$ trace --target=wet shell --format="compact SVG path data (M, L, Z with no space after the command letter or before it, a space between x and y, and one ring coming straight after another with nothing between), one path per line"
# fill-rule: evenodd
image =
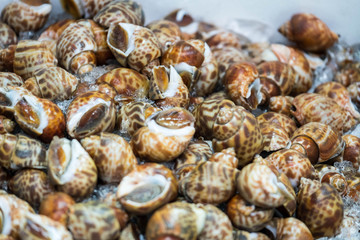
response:
M69 73L65 70L59 67L50 67L36 70L33 74L33 77L26 80L25 83L25 88L31 92L35 95L39 97L51 100L66 100L71 98L78 85L78 78Z
M240 50L233 47L225 47L221 48L216 48L212 49L212 52L218 64L219 78L219 79L223 81L222 79L225 74L226 70L233 64L242 62L246 60L246 55L241 51Z
M347 196L351 198L355 201L359 201L360 197L360 176L356 175L352 175L347 179L348 187L348 191L346 195Z
M239 193L245 200L254 205L260 207L270 208L274 207L278 207L282 205L288 200L294 199L294 196L289 191L283 181L281 181L279 174L274 172L269 166L262 164L256 163L252 163L245 166L240 172L237 178L237 189Z
M291 41L293 41L301 48L307 51L318 52L324 51L330 47L336 42L338 41L338 36L328 28L326 24L314 15L306 13L300 13L292 16L290 21L289 21L284 24L279 28L279 32Z
M234 225L238 228L245 229L251 231L258 231L262 229L266 223L270 221L273 217L274 209L265 209L257 207L254 205L250 204L243 199L240 195L235 195L229 202L227 205L227 214Z
M239 49L241 49L242 43L246 42L245 37L242 36L230 30L220 29L222 28L218 28L209 31L205 33L206 32L202 32L202 36L208 45L212 48L233 47ZM201 26L200 24L199 29Z
M344 206L340 195L332 186L326 183L321 183L315 180L303 178L301 181L300 190L297 195L298 208L297 211L297 217L306 224L315 238L326 237L331 237L335 234L343 219L343 210Z
M214 151L218 152L226 148L234 147L236 154L236 156L239 160L239 166L243 166L252 160L254 156L262 151L263 147L263 138L261 134L260 128L255 117L241 106L237 106L230 108L221 108L218 113L213 128L213 137L212 142Z
M291 148L296 150L302 153L308 157L312 164L324 162L334 158L338 156L343 150L345 146L345 142L341 139L341 135L333 130L329 125L322 124L322 123L313 122L305 125L296 130L293 135L292 138Z
M289 240L291 239L308 240L312 240L314 239L308 227L301 221L293 217L288 217L290 218L274 218L273 220L266 228L270 230L276 238L275 239Z
M186 148L193 136L195 132L194 124L195 120L192 114L183 108L176 107L163 111L154 113L153 115L146 119L145 126L139 129L133 136L130 143L135 154L140 157L151 161L162 162L171 161L180 155Z
M0 87L15 86L22 86L23 84L23 79L21 77L14 73L8 72L0 72Z
M94 202L88 202L86 203L79 203L74 205L70 207L67 227L71 232L75 240L76 239L103 240L111 240L118 239L120 232L120 227L118 222L116 218L115 211L110 207L105 204Z
M1 192L0 195L0 234L9 235L15 239L19 239L19 233L20 229L24 226L25 222L25 216L28 212L32 213L35 211L31 207L26 201L22 200L14 195Z
M360 138L357 137L353 135L343 135L342 138L343 139L345 143L345 147L343 153L343 161L350 161L355 169L359 169L360 165Z
M104 93L96 92L87 92L80 95L73 100L69 106L66 114L67 130L68 133L71 137L79 139L102 132L110 132L114 129L116 117L115 115L116 113L114 104L110 97Z
M181 77L176 71L174 67L170 66L169 70L165 66L161 65L153 68L152 73L152 77L150 81L149 97L151 100L155 100L157 106L165 108L172 107L179 107L188 108L190 100L189 97L189 91L187 87L183 82Z
M127 23L143 26L145 21L143 9L142 9L141 5L131 0L118 0L112 2L101 9L100 10L93 19L98 23L104 27L108 28L112 25L110 24Z
M283 149L269 155L265 160L269 162L271 165L275 166L278 171L285 174L289 179L293 188L296 188L300 183L301 177L310 178L315 171L310 161L306 156L299 152L295 150L291 149Z
M360 105L360 82L356 82L352 84L347 87L347 90L351 99L354 104L359 107Z
M256 232L249 232L242 230L234 229L233 232L233 239L236 240L270 240L270 238L266 235L262 233Z
M352 102L351 101L350 95L348 91L342 84L335 82L325 82L327 83L323 83L317 87L314 91L316 93L321 94L330 98L334 99L338 105L346 111L350 112L354 119L360 120L360 114L355 108Z
M49 176L53 184L56 185L58 190L66 193L73 197L75 200L82 199L92 193L97 182L97 170L94 162L89 155L75 138L71 141L67 139L55 137L52 141L47 152L47 159L49 164L48 171Z
M176 9L163 18L165 19L174 22L180 27L182 39L189 40L187 39L195 38L196 35L199 27L199 22L194 21L194 20L190 14L183 9Z
M96 0L98 1L90 0L84 0L80 1L74 0L61 0L62 7L63 7L65 11L70 13L74 18L82 18L80 17L87 18L92 18L104 7L109 4L113 0Z
M103 181L107 183L116 182L118 183L125 176L135 168L137 164L136 158L130 146L127 141L118 135L109 133L102 132L99 136L94 135L85 138L81 140L81 144L94 160L98 170L99 178Z
M125 132L126 132L131 136L140 128L145 126L145 122L147 118L157 111L161 111L161 109L153 106L149 103L143 102L134 101L122 106L118 114L118 124L120 131Z
M17 42L17 37L15 32L6 24L0 21L0 49L8 47L9 45L16 44Z
M238 166L238 159L236 158L236 154L234 148L229 148L225 149L220 152L214 153L208 160L211 162L218 162L222 164L226 165L230 167L237 168Z
M360 82L360 63L358 62L347 60L341 63L340 63L338 67L341 68L336 73L334 79L335 81L340 83L344 86L347 87L352 84L358 82Z
M15 71L13 70L13 66L14 60L15 52L17 45L9 45L7 48L3 49L0 48L0 71Z
M297 128L295 121L289 117L285 115L273 112L267 112L257 116L257 120L259 124L264 123L266 122L280 127L284 129L288 134L290 137L294 133Z
M226 201L231 198L235 191L235 179L238 171L234 168L218 162L210 162L208 161L199 163L187 176L182 179L179 183L180 192L190 201L197 203L208 203L216 205Z
M317 164L314 166L317 172L319 180L322 183L327 183L331 185L342 195L346 194L347 190L347 182L345 176L335 167L330 165L324 164Z
M15 1L5 6L4 7L1 13L1 20L10 25L16 32L29 31L34 31L39 29L45 24L52 9L52 7L49 0L21 0L19 1Z
M46 173L40 170L34 169L25 169L16 173L11 179L8 184L9 190L17 196L31 204L34 207L38 207L46 195L54 191L53 187L50 183L50 181ZM36 191L32 190L36 188Z
M9 119L4 116L0 115L0 134L3 134L12 132L14 130L15 124L12 120Z
M5 133L0 135L0 165L6 169L17 170L22 168L26 168L47 169L46 150L44 146L38 141L22 135L14 135Z
M161 44L162 50L164 52L172 45L177 41L181 40L181 31L179 27L176 23L166 20L158 20L153 22L152 22L146 26L155 34L155 35L158 39L160 44Z
M154 163L146 163L146 164L135 167L135 169L123 178L118 187L117 194L117 198L125 209L130 212L141 215L147 214L175 199L177 195L177 182L171 170L162 165Z
M65 226L66 226L68 215L68 211L70 207L71 206L75 204L75 201L68 194L61 192L55 192L49 194L44 197L40 205L39 210L39 214L44 215L52 219L53 220L58 222Z
M142 71L146 67L151 66L151 64L158 63L158 59L161 55L161 47L154 33L149 29L140 26L127 23L119 23L111 25L111 26L108 32L107 40L107 44L117 60L122 66L126 67L128 66L133 69L137 71Z
M269 103L269 110L275 112L283 114L290 117L292 116L291 113L291 109L292 105L293 97L287 96L274 96L270 98Z
M290 111L297 120L301 125L312 122L318 122L329 125L335 130L341 132L347 132L350 128L356 124L356 121L349 112L344 110L332 99L328 97L319 94L313 93L305 93L301 94L294 98L293 105L295 109Z

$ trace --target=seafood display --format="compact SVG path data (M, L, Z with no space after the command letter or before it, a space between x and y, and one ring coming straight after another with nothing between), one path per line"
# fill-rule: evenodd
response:
M137 239L152 240L179 239L183 240L292 239L310 240L319 238L356 239L360 236L360 218L348 209L360 207L360 111L360 50L359 45L349 46L319 18L309 13L295 14L277 30L291 42L285 43L253 42L237 29L230 29L197 19L184 9L177 9L151 22L146 22L143 6L134 0L59 0L71 19L58 18L47 22L52 8L51 0L16 0L2 7L0 26L0 239L33 239L118 240Z

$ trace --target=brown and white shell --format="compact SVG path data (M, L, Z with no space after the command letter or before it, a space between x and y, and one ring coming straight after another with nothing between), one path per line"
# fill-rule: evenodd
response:
M181 31L178 25L175 23L171 21L167 20L158 20L150 23L147 26L155 35L157 37L162 48L162 52L164 52L173 44L177 41L181 40Z
M55 137L52 141L47 152L47 160L49 165L48 170L49 177L58 190L66 193L73 197L76 200L85 198L92 193L96 185L98 175L96 165L89 155L76 139L71 140L71 141L65 138L61 138Z
M353 165L354 168L358 170L360 166L360 138L354 135L353 135L347 134L349 135L343 135L342 138L345 143L345 147L342 156L342 160L345 161L350 161Z
M3 21L13 28L16 32L29 31L35 31L41 28L45 24L52 9L52 6L49 0L17 0L19 1L14 1L5 6L2 10L1 15L1 20Z
M194 20L190 14L183 9L176 9L163 18L165 19L174 22L180 27L182 39L187 40L191 39L195 37L198 31L199 26L199 22L195 21Z
M348 86L360 81L360 64L359 62L348 60L342 61L344 62L339 63L339 69L336 73L334 79L334 81L341 83L343 86L348 87Z
M14 122L6 117L2 115L0 115L0 134L10 133L14 130L15 126L15 122Z
M347 190L347 181L345 177L340 171L339 169L331 165L325 164L318 164L314 165L314 169L315 168L317 173L318 179L321 183L327 183L334 187L342 196L346 194Z
M127 211L140 215L147 214L175 199L178 191L177 181L171 170L162 165L154 163L145 163L145 164L137 166L127 175L123 178L118 187L116 196L118 200Z
M222 48L214 48L213 47L212 52L217 62L218 62L219 80L223 82L223 78L227 69L233 64L240 63L246 61L246 56L243 52L236 48L232 47L224 47Z
M0 49L8 47L10 45L16 44L17 42L17 38L16 34L13 29L6 24L0 21Z
M211 155L211 156L208 160L208 161L213 162L218 162L222 164L226 165L230 167L237 168L238 166L238 160L236 156L235 149L231 147L223 150L221 152L217 152Z
M100 179L106 183L116 182L117 184L125 176L135 168L137 164L136 158L129 144L125 139L118 135L110 133L101 132L100 136L92 135L81 140L81 143L85 150L87 151L94 161L98 170L98 174Z
M22 86L23 84L24 83L22 78L18 75L14 73L10 72L0 72L0 87L15 86Z
M315 15L307 13L300 13L298 14L294 14L289 21L285 23L279 28L279 32L291 41L293 41L302 49L313 52L320 52L324 51L333 45L334 43L338 41L338 35L330 30L325 23L315 16Z
M163 162L171 161L180 155L186 148L193 136L195 132L194 124L195 120L192 114L183 108L175 107L155 113L146 119L145 126L141 128L133 135L130 143L135 154L140 157L150 161Z
M274 96L269 99L269 110L275 112L283 114L287 116L292 117L291 113L291 109L292 105L293 97L287 96Z
M308 240L312 240L314 239L309 229L303 222L296 218L292 217L287 217L289 218L275 218L266 226L267 230L269 230L277 240L279 239L286 240L295 239Z
M114 129L116 117L115 105L110 97L106 94L94 91L89 91L91 92L86 92L80 95L73 100L69 106L66 115L66 120L67 124L66 126L68 134L72 137L80 139L92 135L97 134L101 132L110 132Z
M60 1L62 5L62 6L65 11L70 13L74 18L82 18L80 17L87 18L93 18L102 8L106 6L113 1L111 0L96 0L98 1L90 0L84 0L80 1L76 0L62 0Z
M236 240L270 240L270 238L266 235L262 233L258 232L248 232L244 230L233 229L233 239Z
M231 108L224 107L219 110L214 123L212 131L213 131L213 137L212 142L214 151L217 152L230 147L234 147L236 154L236 156L239 160L239 166L243 166L252 161L254 156L262 151L263 147L263 137L262 137L259 125L254 115L249 112L239 105Z

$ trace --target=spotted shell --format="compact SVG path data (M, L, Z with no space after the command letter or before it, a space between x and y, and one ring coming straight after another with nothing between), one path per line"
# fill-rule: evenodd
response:
M9 133L13 131L15 127L15 122L14 122L11 120L2 115L0 115L0 134L2 134Z
M230 167L237 168L238 166L238 160L236 156L235 149L233 148L228 148L226 149L225 149L220 152L214 153L208 160L208 161L213 162L218 162L222 164L226 165Z
M20 198L28 202L34 207L38 207L45 196L50 193L55 191L51 184L47 174L40 170L34 169L24 169L17 172L10 180L8 184L10 191ZM33 191L34 188L37 191Z
M77 87L79 79L69 73L65 70L59 67L50 67L36 70L33 74L33 77L26 80L25 83L25 88L31 92L36 96L47 99L52 100L66 100L71 98Z
M270 240L270 238L266 235L262 233L258 232L248 232L244 230L233 229L233 239L236 240Z
M233 147L235 148L236 156L239 160L239 166L243 166L252 160L255 155L262 151L263 147L263 138L261 134L260 128L255 117L241 106L237 106L229 108L221 108L216 117L213 128L213 137L212 142L214 151L218 152L226 148Z
M236 180L237 184L237 189L239 193L245 200L254 205L260 207L270 208L274 207L278 207L282 205L287 201L295 198L292 194L287 188L283 181L279 178L280 175L268 166L264 164L256 163L250 163L243 168L238 176Z
M10 27L6 24L0 21L0 49L5 48L10 45L16 44L17 42L17 38L16 34L12 29L11 27Z
M244 229L251 231L258 231L262 229L268 221L269 222L273 217L274 211L274 208L268 209L264 209L248 203L239 195L234 195L228 203L226 212L235 227L239 228Z
M66 227L59 223L45 216L28 212L25 216L24 223L25 221L24 227L20 231L20 235L21 239L28 240L36 239L57 238L67 240L72 240L73 238L70 232L66 228Z
M213 162L207 161L199 163L186 177L183 177L179 183L180 192L189 200L196 203L210 203L216 205L226 201L231 198L235 191L235 181L237 170L234 168L218 162Z
M350 84L347 88L347 90L352 101L352 102L358 106L360 105L360 82L356 82L352 84Z
M291 113L291 109L292 105L293 97L287 96L274 96L269 99L269 110L275 112L283 114L290 117L292 116Z
M359 62L351 61L346 60L346 61L341 62L338 67L341 68L336 73L334 79L337 82L341 83L343 86L348 87L348 86L357 82L360 82L360 64Z
M95 39L95 37L91 29L91 22L84 20L72 23L66 27L58 39L57 44L56 50L56 54L61 64L64 68L72 73L77 74L83 74L91 71L96 64L96 57L95 53L97 49L97 45Z
M14 73L8 72L0 72L0 87L15 86L22 86L23 84L23 79L21 77Z
M128 66L133 69L137 71L141 71L153 64L158 65L158 59L161 55L161 47L154 33L150 29L136 25L128 23L117 23L111 25L108 32L107 40L107 44L117 60L122 66L126 67Z
M107 133L101 132L100 136L94 135L82 139L81 143L84 148L89 154L95 162L98 172L99 178L103 181L107 183L114 182L120 182L120 180L135 168L137 164L136 158L130 146L127 141L120 136L111 133Z
M65 226L67 222L68 214L69 207L75 204L75 202L72 197L65 193L61 192L54 192L46 195L41 202L39 209L39 214L44 215L52 219L53 220L58 222Z
M136 101L134 101L122 106L118 114L118 119L117 117L118 124L120 131L126 132L131 136L140 128L145 126L145 122L147 118L157 111L161 111L161 109L153 106L149 103Z
M343 219L343 210L344 206L340 195L332 186L326 183L317 182L319 181L302 178L301 182L300 189L297 195L298 208L297 211L297 217L306 224L315 238L326 237L331 237L335 234Z
M287 217L289 218L274 218L270 224L268 224L272 226L267 227L273 234L276 238L277 239L295 239L308 240L312 240L314 239L309 229L303 222L296 218L292 217Z
M120 226L116 218L115 211L110 207L105 204L96 202L88 202L86 203L78 203L71 206L69 210L69 214L67 226L70 231L75 239L87 239L91 240L102 239L118 239L120 232Z
M192 114L183 108L175 107L155 113L146 119L145 126L141 128L133 135L130 143L135 154L140 157L151 161L162 162L171 161L180 155L186 148L193 136L195 132L194 124L195 120Z
M1 20L3 21L13 28L16 32L27 31L34 31L39 29L45 24L52 9L51 4L49 0L39 0L41 1L33 0L21 0L19 1L15 1L10 3L4 7L1 13Z
M113 130L115 125L116 115L115 107L113 102L109 96L103 93L92 91L81 94L73 100L69 106L66 114L67 130L68 133L71 137L79 139L105 131L105 132L109 132Z
M314 92L331 98L335 100L338 105L344 110L350 112L351 114L356 120L360 120L360 114L355 108L352 102L351 101L350 95L348 91L342 84L335 82L327 82L319 85L314 91Z
M160 44L161 44L162 50L164 52L173 44L177 41L181 40L181 31L178 25L175 23L168 20L158 20L150 23L147 26L155 35L158 39Z
M302 126L295 131L292 137L291 144L291 148L296 150L302 153L308 157L312 164L319 163L327 161L336 157L344 150L345 144L341 137L339 133L334 131L330 126L320 123L315 122L311 122Z
M346 195L355 201L359 201L360 197L360 177L357 175L351 175L353 176L348 177L347 181L348 187L348 191Z
M199 22L195 21L194 20L190 14L183 9L176 9L163 18L165 19L174 22L180 27L182 39L188 40L194 38L195 38L196 35L198 31L199 26Z
M136 167L127 175L121 181L117 191L117 198L125 209L130 212L141 215L149 213L175 199L177 195L177 181L171 171L171 170L162 165L154 163L145 163L147 164L140 165Z
M218 62L219 78L223 83L223 75L224 77L226 71L232 64L239 63L245 61L246 61L246 55L241 51L240 50L233 47L225 47L221 48L216 48L212 49L212 53L213 53L216 60Z
M116 0L118 1L113 1L109 4L104 7L95 15L93 19L98 23L104 27L109 28L113 24L115 25L119 23L126 23L143 26L145 21L143 9L142 9L141 5L136 2L131 0L122 1Z
M326 24L314 15L307 13L300 13L292 16L290 21L286 22L279 28L279 32L291 41L293 41L301 48L307 51L316 52L320 52L324 51L330 47L336 42L338 41L338 36L328 28Z
M94 162L86 151L76 139L71 140L55 137L52 141L47 152L47 160L49 165L48 170L49 177L52 182L56 186L58 190L66 193L73 197L75 200L84 198L93 192L94 189L97 182L97 170Z
M350 128L356 124L356 121L349 112L344 110L332 99L328 97L319 94L313 93L304 93L295 97L293 103L292 103L295 109L290 111L297 120L301 125L312 122L318 122L329 125L335 130L340 132L340 133L348 131Z
M252 63L243 62L241 63L234 63L227 69L223 78L223 83L227 92L232 100L238 105L242 106L249 110L255 110L259 104L262 100L261 88L259 76L258 72L256 68Z
M355 169L359 169L360 165L360 138L357 137L353 135L343 135L342 138L345 143L345 147L343 153L343 161L348 161L352 162L353 166Z
M189 97L189 91L187 87L183 82L181 76L177 72L174 67L170 66L170 69L169 69L162 65L152 68L152 76L150 80L149 98L152 100L155 100L156 105L163 108L174 107L179 107L188 108L190 100Z
M289 179L293 188L299 187L301 177L310 178L315 171L310 161L306 156L299 152L295 150L291 149L283 149L278 151L277 151L268 156L265 160L269 162L271 165L275 166L278 171L285 174Z
M345 195L347 191L347 182L345 176L335 167L331 165L325 164L318 164L314 165L315 170L316 169L320 183L327 183L334 187L341 195Z
M70 13L74 18L82 18L80 17L89 18L93 18L102 8L106 6L113 1L111 0L99 0L95 1L91 0L85 0L81 1L73 0L61 0L62 7L63 7L65 11Z
M14 60L15 52L17 45L9 45L7 48L3 49L0 48L0 71L15 71L13 70L13 66Z
M246 38L230 30L220 28L216 28L206 32L200 30L201 26L199 23L199 31L201 31L201 34L204 39L205 42L212 48L235 47L233 48L241 49L241 47L243 43L247 42Z

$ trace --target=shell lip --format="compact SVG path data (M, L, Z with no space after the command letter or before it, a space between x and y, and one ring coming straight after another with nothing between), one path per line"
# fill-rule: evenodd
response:
M2 222L1 220L2 226L0 226L1 231L0 233L2 234L9 235L11 231L12 227L11 221L12 223L11 214L11 208L6 200L1 197L0 198L0 211Z

